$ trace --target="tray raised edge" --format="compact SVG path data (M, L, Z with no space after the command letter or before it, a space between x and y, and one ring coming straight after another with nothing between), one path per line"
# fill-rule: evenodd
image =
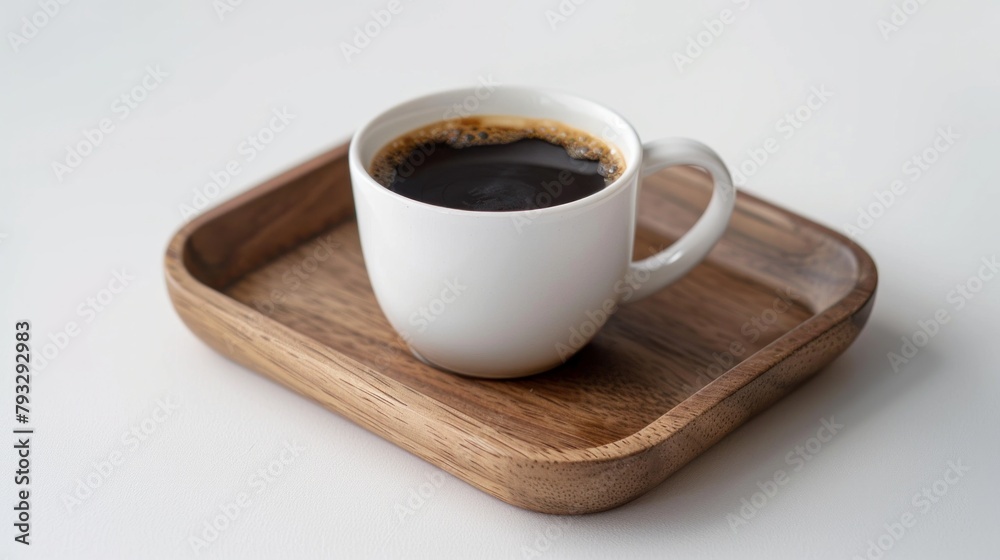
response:
M653 487L730 432L787 393L846 349L864 326L872 307L878 278L873 260L863 249L839 233L740 191L737 204L757 206L779 213L845 246L856 260L857 281L845 296L749 357L635 434L610 444L584 449L546 449L524 444L346 356L234 300L195 277L188 245L192 235L207 224L309 175L344 164L346 144L326 152L215 207L184 225L173 237L165 254L165 272L169 295L180 317L196 335L222 354L289 387L388 440L510 504L545 513L574 514L607 510L632 500ZM443 448L441 441L464 443ZM218 278L219 283L231 282L234 278Z

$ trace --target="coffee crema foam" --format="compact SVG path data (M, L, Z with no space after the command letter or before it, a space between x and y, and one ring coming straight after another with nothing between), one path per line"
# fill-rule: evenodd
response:
M605 180L605 184L609 185L620 177L625 169L623 157L617 149L587 133L554 120L501 116L480 116L445 120L405 133L381 148L373 159L369 173L376 181L387 188L391 188L398 175L405 178L414 173L416 169L437 146L443 144L456 149L471 147L508 144L527 139L537 139L564 148L571 158L598 162L598 172Z

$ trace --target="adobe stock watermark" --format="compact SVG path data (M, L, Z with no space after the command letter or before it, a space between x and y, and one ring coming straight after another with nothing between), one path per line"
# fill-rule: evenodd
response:
M835 97L835 93L827 89L825 85L811 87L806 99L794 109L785 113L775 122L773 129L778 136L771 135L754 147L747 149L747 157L731 169L734 184L741 185L745 184L747 180L759 172L781 148L781 140L788 141L829 102L830 98Z
M451 279L446 280L438 296L432 299L424 305L420 307L409 316L408 321L410 325L416 327L419 332L423 332L442 315L445 313L449 305L453 303L463 294L467 291L468 287L461 283L459 279L456 277Z
M242 6L245 0L212 0L212 7L220 21L218 22L223 22L228 15L236 11L236 9Z
M510 217L513 225L519 235L523 232L525 228L536 221L539 211L552 206L554 202L562 193L568 187L574 183L575 178L570 171L564 169L557 174L556 178L541 183L541 190L535 193L530 202L530 206L525 212L513 212Z
M236 177L243 172L244 166L258 157L297 116L288 111L287 107L271 108L271 116L266 124L253 133L246 136L236 147L238 157L230 159L218 170L213 170L208 173L209 181L200 188L194 188L192 198L188 204L180 203L178 208L182 218L187 219L196 215L224 192Z
M82 327L91 324L104 311L135 281L135 277L124 268L113 270L105 286L78 304L76 308L76 314L82 321ZM66 350L72 340L80 336L82 332L81 325L75 321L68 321L63 328L54 333L49 332L47 336L48 341L41 344L34 355L35 359L34 366L35 371L43 371Z
M917 320L917 328L910 336L901 336L901 344L898 351L891 351L887 353L887 358L894 372L897 373L919 354L920 350L928 345L930 341L940 333L944 325L949 324L953 318L947 307L940 307L929 318ZM966 307L1000 271L1000 262L995 254L988 257L982 257L977 271L960 283L956 284L954 288L945 295L946 302L951 305L951 312L958 312Z
M384 8L371 11L369 19L361 25L354 28L354 34L351 42L341 41L340 46L343 56L348 64L353 63L353 58L361 54L372 42L378 36L393 23L394 17L402 12L404 7L400 0L389 0Z
M845 234L852 238L856 239L872 228L875 222L882 216L901 198L906 194L910 186L916 183L941 159L943 155L951 150L961 136L954 131L951 126L938 128L934 137L929 144L903 162L900 171L903 177L897 177L888 185L886 190L875 190L871 196L875 199L866 206L857 208L857 216L853 222L844 225Z
M752 519L776 497L781 488L787 485L792 479L795 473L802 471L845 426L836 422L832 415L828 418L822 418L815 434L796 446L784 456L784 462L790 469L776 469L771 477L756 483L758 489L749 496L741 499L739 507L726 515L726 519L733 532L737 533L739 527L749 526Z
M536 192L531 201L531 206L527 211L512 213L510 218L515 229L519 234L536 221L540 210L552 206L556 197L562 193L564 189L572 185L576 179L567 169L558 173L555 179L541 182L542 191ZM604 125L599 134L601 140L603 140L609 149L618 150L616 142L630 130L630 126L620 117L614 114Z
M409 315L408 320L409 325L417 328L418 332L423 333L442 316L446 314L449 306L455 303L470 288L457 277L444 280L439 293L424 304L420 306ZM376 371L385 372L402 353L397 345L390 342L380 342L376 353L370 354L371 359L367 361L367 365ZM408 346L413 337L410 331L403 330L397 331L401 341ZM425 361L422 357L417 359Z
M909 22L911 17L915 16L929 0L903 0L902 2L896 3L894 2L887 18L880 18L877 22L877 26L885 42L889 41L893 34L898 32Z
M444 111L442 116L444 120L469 117L477 112L480 108L481 102L485 101L490 98L495 91L496 87L502 85L501 82L494 80L492 74L488 74L484 76L481 75L477 76L477 85L473 92L465 97L461 102L457 102L453 104Z
M566 530L573 526L576 522L576 518L569 516L558 516L554 517L549 517L550 521L545 526L534 531L530 543L522 545L520 551L523 559L540 558L545 553L552 549L553 545L562 538L566 534Z
M442 113L442 120L454 120L468 117L476 113L480 108L482 103L491 97L495 90L501 83L493 79L492 74L477 76L477 85L471 94L447 107ZM402 183L409 179L417 169L425 163L429 157L435 153L440 143L433 141L427 141L419 144L409 153L405 159L396 166L396 173L393 179L394 183Z
M740 327L739 331L743 339L733 339L723 352L712 351L712 361L707 366L695 368L695 377L698 383L708 384L738 363L742 357L750 352L749 345L757 342L764 334L769 332L773 329L780 329L778 322L781 316L793 308L797 295L790 286L774 289L775 296L767 308L746 320ZM684 381L685 390L693 391L695 389Z
M53 160L50 165L58 182L62 183L66 175L73 173L109 136L117 130L117 125L113 117L108 116L99 120L93 128L84 128L81 132L81 139L72 144L65 146L65 156L60 160ZM119 123L125 121L149 97L150 93L158 88L169 74L161 69L159 65L147 65L145 73L135 86L120 95L111 103L110 112L117 117Z
M15 54L19 53L22 48L39 35L41 31L45 28L58 16L62 13L62 8L69 4L72 0L38 0L37 4L39 8L29 16L22 17L18 28L14 31L8 32L7 36L9 45Z
M439 469L436 469L425 476L426 480L417 486L410 489L406 499L396 503L393 508L398 520L401 522L420 511L444 484L446 479L443 472Z
M894 519L883 525L884 531L874 538L867 541L867 547L863 554L854 554L852 560L880 560L885 554L893 549L917 524L920 518L925 515L949 493L955 485L959 483L971 469L960 460L948 461L942 476L913 494L910 500L910 508Z
M555 31L558 26L566 22L577 13L577 8L585 4L589 0L560 0L554 9L549 9L545 11L544 15L551 29Z
M616 282L612 289L618 297L607 297L599 307L585 311L585 318L577 324L569 327L567 338L555 344L555 350L564 364L565 362L588 343L611 317L625 304L631 300L642 286L652 278L652 272L644 268L637 268L627 272L624 277ZM664 252L665 246L657 249L652 249L650 256L653 271L657 270L664 265L670 256Z
M653 273L644 268L637 268L626 273L623 278L617 281L613 287L613 291L618 297L607 297L598 308L587 310L585 314L586 318L579 323L569 327L567 338L555 345L555 349L560 358L564 363L585 345L618 310L624 304L631 300L642 286L651 279ZM653 260L653 270L659 269L665 262L668 257L661 248L652 250L650 256Z
M619 115L614 115L605 121L600 133L600 137L608 144L612 146L623 136L629 133L631 126L623 119Z
M265 299L256 300L252 303L256 310L269 317L275 311L275 305L281 304L287 296L297 291L302 285L307 280L329 260L342 245L340 241L334 239L335 233L329 233L310 243L311 249L301 261L288 267L281 276L281 287L272 288Z
M122 466L143 444L151 439L160 429L161 425L171 418L180 408L179 397L171 394L155 400L155 406L147 416L137 423L130 426L120 437L120 445L99 460L91 463L93 470L76 480L76 485L72 491L63 493L61 498L67 512L71 514L92 497L97 490L105 484L114 473L120 471Z
M722 36L729 27L736 22L737 12L728 8L723 8L716 17L702 21L702 29L689 36L682 50L674 52L672 56L673 61L679 73L683 73L685 67L691 65L696 60ZM751 4L751 0L731 0L732 4L736 5L740 11L745 11Z
M188 543L194 553L199 554L206 550L252 506L254 497L260 495L276 482L307 448L298 444L293 440L283 442L282 448L273 459L248 477L245 489L235 494L232 500L221 503L208 517L196 531L189 535Z

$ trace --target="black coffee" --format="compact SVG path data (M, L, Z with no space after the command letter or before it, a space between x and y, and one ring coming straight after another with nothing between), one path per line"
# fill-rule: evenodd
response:
M477 211L509 211L528 210L564 204L586 197L599 191L619 177L623 170L620 154L603 142L568 126L550 121L504 117L478 117L444 121L410 132L384 147L373 160L371 174L382 185L408 198L444 207Z

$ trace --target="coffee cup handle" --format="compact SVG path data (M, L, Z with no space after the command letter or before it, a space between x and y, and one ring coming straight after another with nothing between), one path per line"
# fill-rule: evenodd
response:
M705 211L693 227L674 243L658 253L642 260L632 262L629 268L629 282L635 289L628 301L636 301L649 296L679 279L705 258L707 254L724 233L734 208L736 196L730 173L721 158L709 147L695 140L684 138L667 138L648 143L643 146L643 163L640 173L641 178L670 166L685 165L697 166L708 172L714 181L713 195Z

